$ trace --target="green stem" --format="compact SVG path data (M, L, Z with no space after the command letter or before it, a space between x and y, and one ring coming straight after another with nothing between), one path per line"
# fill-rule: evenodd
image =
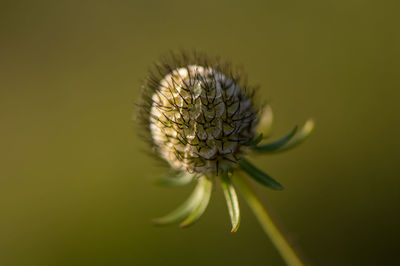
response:
M233 176L235 185L239 188L250 207L256 216L266 234L268 235L286 263L291 266L302 266L303 264L293 249L286 240L274 223L264 207L249 181L245 179L246 178L236 173Z

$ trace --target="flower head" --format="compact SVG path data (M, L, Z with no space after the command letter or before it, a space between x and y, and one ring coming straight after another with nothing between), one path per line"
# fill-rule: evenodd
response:
M255 134L256 118L256 112L250 100L233 80L233 77L228 77L209 66L189 65L185 67L175 69L161 80L152 97L152 105L150 115L150 129L155 146L162 158L168 162L173 169L211 176L216 176L238 162L245 150L243 145L251 141Z
M272 122L272 113L269 106L264 107L262 114L254 101L254 90L243 82L243 74L232 66L218 59L212 59L200 53L172 53L170 57L155 65L144 85L144 99L140 116L153 150L159 157L169 164L173 171L172 176L162 179L162 183L171 185L186 184L194 180L198 182L195 190L187 202L171 214L157 220L157 223L164 224L181 221L183 226L189 225L198 219L206 209L210 198L213 180L220 177L228 205L234 232L239 226L239 207L235 190L231 180L234 171L241 170L259 182L273 189L284 189L281 184L243 158L252 151L260 153L283 151L295 146L306 138L314 126L310 120L297 135L297 126L284 138L268 144L262 144L263 139L267 134Z

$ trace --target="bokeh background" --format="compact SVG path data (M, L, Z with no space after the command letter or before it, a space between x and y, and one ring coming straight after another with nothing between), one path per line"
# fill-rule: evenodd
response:
M273 137L278 137L312 116L316 121L316 130L306 143L291 152L253 159L259 166L284 184L287 189L279 193L258 187L273 215L309 265L400 265L399 237L400 229L399 101L399 5L394 1L338 0L274 1L157 1L0 1L0 266L129 265L284 265L281 259L242 199L243 218L240 230L234 234L230 233L230 223L221 191L216 188L208 210L196 226L183 230L176 227L156 228L149 221L172 210L190 194L192 187L166 189L155 186L153 181L166 171L143 152L148 148L137 136L138 128L132 118L133 103L140 98L140 81L152 63L171 49L196 48L214 55L219 55L245 67L250 83L262 85L258 95L272 104L276 120Z

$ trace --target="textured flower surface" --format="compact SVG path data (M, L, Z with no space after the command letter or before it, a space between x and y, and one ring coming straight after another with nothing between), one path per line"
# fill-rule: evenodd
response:
M227 203L232 225L232 232L239 228L240 212L236 191L232 180L242 172L264 185L275 190L283 190L281 184L248 161L245 156L253 153L274 153L287 150L306 140L315 125L311 119L298 131L296 127L288 134L282 138L269 143L264 143L270 131L273 118L269 104L260 109L254 100L255 89L244 83L244 73L217 58L211 59L202 53L182 53L172 53L154 66L144 84L143 100L139 116L146 131L146 137L156 155L167 163L173 169L169 175L159 180L160 185L184 185L193 181L197 182L195 189L187 201L176 210L165 216L155 220L156 224L166 224L180 222L181 226L187 226L197 221L206 209L210 199L213 185L216 179L220 179Z
M174 169L213 176L218 175L221 171L225 171L233 164L238 163L239 158L243 151L243 145L251 141L255 134L256 114L250 101L243 93L240 87L231 79L209 67L191 65L183 68L176 69L162 79L152 98L153 102L150 114L150 127L153 140L160 154Z

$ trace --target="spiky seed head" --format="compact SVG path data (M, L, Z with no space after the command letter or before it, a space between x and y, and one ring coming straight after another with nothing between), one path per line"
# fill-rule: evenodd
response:
M150 130L155 148L161 157L167 161L175 170L185 170L190 172L214 176L237 162L246 150L245 144L254 138L257 120L256 113L249 98L234 80L230 78L209 66L190 65L174 69L160 80L151 98L150 121Z

